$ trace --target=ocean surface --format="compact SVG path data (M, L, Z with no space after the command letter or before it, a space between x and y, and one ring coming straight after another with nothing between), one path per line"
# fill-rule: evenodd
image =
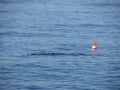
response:
M0 90L120 90L120 0L0 0ZM91 49L94 40L98 42L98 47L95 51Z

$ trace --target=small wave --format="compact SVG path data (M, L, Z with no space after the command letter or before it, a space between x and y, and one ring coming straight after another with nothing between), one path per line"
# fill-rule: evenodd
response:
M68 25L66 24L56 24L53 26L57 26L64 27Z
M36 55L43 55L52 56L56 55L54 56L58 55L56 56L60 55L64 55L67 56L65 55L71 56L75 56L84 55L82 56L86 55L82 53L67 53L55 52L42 52L38 53L32 53L29 55L33 55L31 56Z

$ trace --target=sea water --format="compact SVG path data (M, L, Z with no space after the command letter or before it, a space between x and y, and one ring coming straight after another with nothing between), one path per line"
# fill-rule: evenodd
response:
M0 90L120 90L120 29L120 0L0 0ZM96 50L91 49L92 44L95 40L99 43Z

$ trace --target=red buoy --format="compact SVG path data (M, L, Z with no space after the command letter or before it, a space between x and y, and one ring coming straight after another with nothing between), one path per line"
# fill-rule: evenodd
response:
M97 41L94 41L92 47L92 49L97 49Z

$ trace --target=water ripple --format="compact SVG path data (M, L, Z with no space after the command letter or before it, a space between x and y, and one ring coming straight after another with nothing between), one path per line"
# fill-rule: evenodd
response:
M49 56L58 55L64 55L67 56L65 55L72 56L77 56L81 55L84 56L86 54L82 53L68 53L62 52L64 53L60 52L42 52L38 53L32 53L29 55L33 55L31 56L36 55L48 55L46 56L51 55Z

